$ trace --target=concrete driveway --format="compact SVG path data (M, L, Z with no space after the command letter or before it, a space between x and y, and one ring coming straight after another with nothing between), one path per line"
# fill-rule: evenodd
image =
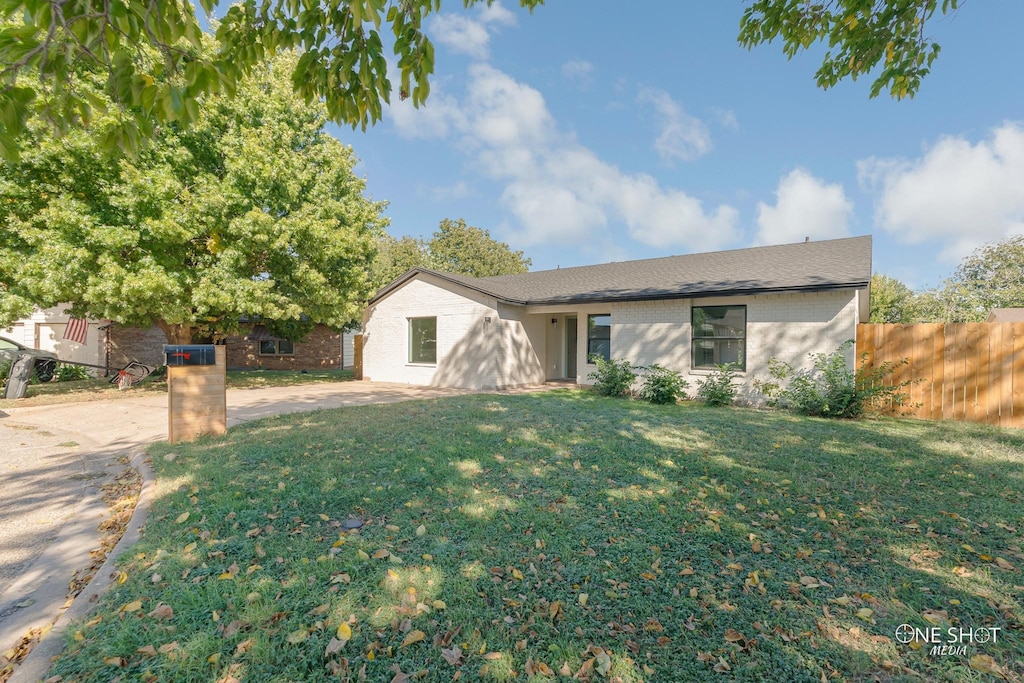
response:
M158 394L102 401L0 410L0 671L5 663L3 653L17 643L31 628L46 629L66 607L68 584L78 572L91 566L90 552L100 546L97 525L108 515L101 488L125 468L118 460L150 443L167 438L167 396ZM228 427L273 415L365 404L385 403L465 394L469 391L367 382L346 382L257 389L235 389L227 391Z

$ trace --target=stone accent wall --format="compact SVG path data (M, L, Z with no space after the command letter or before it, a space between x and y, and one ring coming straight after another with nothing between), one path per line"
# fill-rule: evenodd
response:
M121 368L131 361L139 362L154 368L164 364L163 345L167 343L165 333L158 327L154 326L146 329L114 325L110 330L110 367L111 371ZM102 355L100 363L104 362Z
M260 355L260 342L244 339L250 330L245 326L239 336L226 337L225 342L227 357L227 368L232 369L261 367L270 370L325 370L340 369L342 365L342 334L319 324L304 341L294 343L294 355Z

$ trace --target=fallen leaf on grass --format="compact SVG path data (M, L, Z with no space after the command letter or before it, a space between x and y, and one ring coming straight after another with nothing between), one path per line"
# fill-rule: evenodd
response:
M337 639L342 641L346 641L351 640L352 636L352 631L350 626L346 623L343 623L338 626L337 631Z
M142 607L142 603L141 600L134 600L122 606L119 611L121 612L130 613L140 611Z
M173 618L174 614L173 608L166 604L161 603L146 615L152 618L167 619Z
M723 657L719 657L717 662L713 668L715 672L723 673L731 671L731 667L728 663Z
M449 649L442 648L441 651L443 657L447 663L453 666L457 666L461 664L463 653L461 649L456 645Z
M332 638L328 644L325 651L324 656L328 657L334 654L341 652L347 641L334 638Z
M190 513L187 511L180 514L176 519L176 524L181 524L188 520Z
M401 647L406 647L417 642L423 641L427 635L423 631L417 630L413 630L406 636L402 643Z
M305 627L292 632L286 637L286 641L291 644L298 644L306 640L309 634Z
M145 656L155 656L157 653L156 649L151 645L146 645L136 649L136 653L141 654Z
M1005 671L999 666L991 656L982 654L971 656L969 663L972 668L981 672L1001 677L1007 680Z

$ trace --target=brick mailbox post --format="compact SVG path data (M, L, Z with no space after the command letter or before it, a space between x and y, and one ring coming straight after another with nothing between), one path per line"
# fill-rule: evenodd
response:
M203 434L220 435L226 433L226 355L224 346L204 345L164 345L164 351L168 372L168 442L173 443L193 440Z

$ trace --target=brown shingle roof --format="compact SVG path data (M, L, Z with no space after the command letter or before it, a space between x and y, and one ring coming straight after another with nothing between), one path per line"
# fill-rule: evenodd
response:
M993 308L990 312L986 322L1024 322L1024 307L1016 308Z
M867 287L871 276L871 236L762 247L630 261L483 278L477 278L417 268L408 272L379 292L370 303L376 302L421 271L463 285L508 303L529 304L579 303L681 298L703 295L823 290Z

